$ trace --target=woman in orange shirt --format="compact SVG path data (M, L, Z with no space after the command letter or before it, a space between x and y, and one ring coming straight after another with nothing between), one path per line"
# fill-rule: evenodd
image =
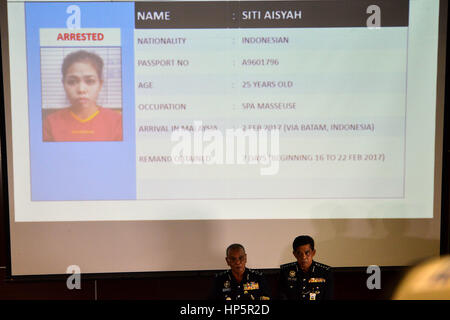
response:
M97 54L81 50L67 55L64 60L62 66L63 84L66 95L70 103L70 107L59 110L50 114L45 118L43 126L43 141L122 141L122 117L120 113L102 107L97 105L97 99L103 85L103 61Z

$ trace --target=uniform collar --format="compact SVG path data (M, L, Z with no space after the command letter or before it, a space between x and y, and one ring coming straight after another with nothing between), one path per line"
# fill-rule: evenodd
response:
M242 282L244 282L249 280L249 269L247 268L245 268L243 275ZM231 269L229 269L228 272L228 277L231 282L233 282L238 283L234 276L233 275Z
M304 272L299 266L298 261L296 264L297 273L311 274L313 274L315 271L316 266L316 262L313 260L309 269L307 272Z

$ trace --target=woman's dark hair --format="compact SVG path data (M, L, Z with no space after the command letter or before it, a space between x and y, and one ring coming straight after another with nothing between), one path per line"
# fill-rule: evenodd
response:
M70 66L78 62L87 62L91 64L97 72L99 79L102 80L103 68L104 63L101 57L95 53L89 52L84 50L80 50L71 53L67 55L64 59L62 66L62 74L64 79Z

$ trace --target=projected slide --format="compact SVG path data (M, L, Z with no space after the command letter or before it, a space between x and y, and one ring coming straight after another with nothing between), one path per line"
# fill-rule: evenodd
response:
M31 201L95 200L322 199L403 198L405 191L405 121L407 114L407 77L409 1L356 1L187 2L87 3L26 3L26 30L28 75L31 188Z

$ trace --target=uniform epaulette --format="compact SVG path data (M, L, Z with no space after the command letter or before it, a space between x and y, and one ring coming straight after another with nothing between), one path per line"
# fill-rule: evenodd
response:
M215 276L216 278L224 276L226 273L227 275L228 270L224 271L222 271L218 273L215 274Z
M280 266L281 269L288 268L290 268L296 265L297 262L292 262L290 263L289 263L281 265Z
M257 275L262 276L262 272L258 270L254 269L248 269L250 273L253 273Z
M315 265L320 268L327 270L330 270L331 268L330 266L317 262L315 262Z

